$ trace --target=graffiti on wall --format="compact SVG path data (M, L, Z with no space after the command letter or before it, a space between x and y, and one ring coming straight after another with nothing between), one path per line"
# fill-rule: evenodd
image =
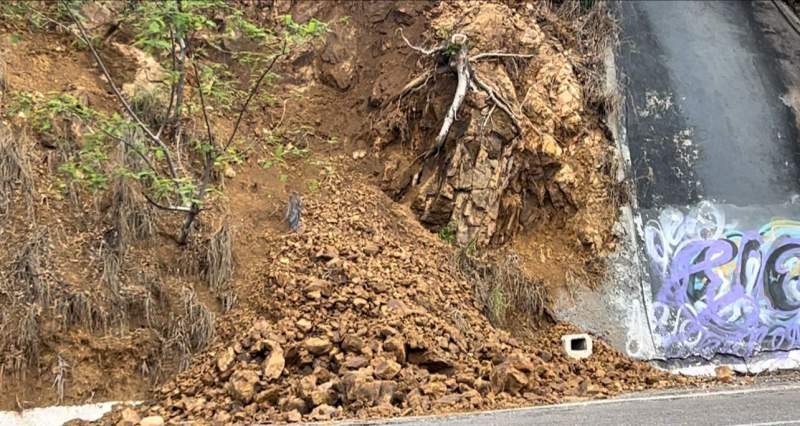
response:
M774 219L758 229L739 230L735 222L726 222L725 213L707 201L686 212L670 208L661 212L658 218L647 223L644 230L645 245L658 286L653 286L652 326L657 347L668 357L683 357L692 355L710 357L716 354L729 354L746 357L761 351L796 349L800 347L800 220Z

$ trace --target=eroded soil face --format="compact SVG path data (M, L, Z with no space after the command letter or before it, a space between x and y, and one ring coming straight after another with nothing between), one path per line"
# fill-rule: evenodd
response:
M0 220L0 300L13 308L0 312L1 409L105 400L147 400L136 411L175 421L219 422L290 421L420 414L516 406L612 395L623 391L688 383L627 359L598 341L591 359L573 362L562 355L559 338L572 327L550 320L548 298L572 277L574 285L587 285L602 272L602 257L612 249L616 201L611 149L590 75L602 75L576 24L537 3L514 8L488 2L230 2L256 25L294 38L268 84L268 96L257 96L233 146L235 157L215 170L214 192L187 246L178 245L173 237L183 217L147 204L139 186L114 176L115 162L102 163L110 182L93 191L71 186L64 169L94 130L80 120L57 121L56 133L33 127L31 115L11 107L21 93L71 94L82 106L109 113L121 110L88 52L73 45L74 36L53 24L38 29L3 20L4 120L28 169L0 182L11 196ZM132 94L153 83L154 63L134 47L135 34L113 27L102 10L92 14L98 32L107 38L97 47L119 85ZM233 86L252 80L252 70L233 51L268 49L233 37L214 42L228 22L223 14L211 16L218 25L195 41L203 51L197 60L225 65ZM452 63L452 34L464 34L474 77L442 147L429 156L459 84ZM190 112L183 127L191 138L201 139L205 129L191 73L187 85ZM230 131L236 114L213 96L208 118L218 138ZM300 230L291 233L283 217L290 192L302 199ZM309 37L296 28L313 20L327 25ZM445 48L439 54L423 55L402 38L417 46ZM100 422L116 422L123 413L117 410Z

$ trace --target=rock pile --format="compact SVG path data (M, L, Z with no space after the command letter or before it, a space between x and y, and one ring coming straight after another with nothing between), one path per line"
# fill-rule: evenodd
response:
M556 402L566 398L602 397L626 390L663 386L674 380L667 375L622 357L600 343L592 359L572 361L559 352L559 336L572 330L560 324L523 343L490 325L472 294L472 288L449 258L452 249L420 226L406 209L393 203L378 190L356 185L307 201L303 232L269 237L272 250L264 255L263 274L249 289L237 289L250 306L239 318L242 327L235 340L222 342L212 351L196 360L194 366L156 391L154 400L138 408L142 416L159 415L169 422L190 420L222 422L305 421L349 417L395 416L471 410Z

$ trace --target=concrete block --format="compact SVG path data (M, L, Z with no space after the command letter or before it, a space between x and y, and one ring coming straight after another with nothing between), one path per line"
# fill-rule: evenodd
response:
M564 353L569 357L575 359L579 359L588 358L592 353L592 338L587 334L573 334L561 336Z

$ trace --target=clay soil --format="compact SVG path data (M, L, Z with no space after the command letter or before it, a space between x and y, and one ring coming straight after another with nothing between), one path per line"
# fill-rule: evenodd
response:
M597 340L592 358L574 361L562 354L560 336L578 329L552 321L548 299L567 284L591 286L602 278L603 258L616 246L612 230L621 191L614 179L614 152L602 120L606 104L597 84L602 73L592 31L606 28L572 8L557 13L542 2L509 7L499 2L240 2L231 2L258 24L282 32L283 13L302 23L314 18L329 24L326 34L293 48L276 66L270 101L260 102L242 123L241 161L220 172L219 189L188 246L178 246L173 237L181 217L151 208L139 197L136 212L153 219L150 228L127 239L110 282L108 249L120 228L112 191L66 191L58 176L59 153L19 115L4 118L31 170L6 187L13 200L0 219L0 300L14 307L0 313L0 410L105 400L144 400L140 406L115 410L99 422L109 424L153 414L170 421L217 423L287 422L454 412L607 397L626 391L694 384L699 381L667 374L629 359ZM74 45L73 36L52 26L40 30L0 21L5 109L13 92L69 93L98 111L121 111L89 54ZM459 31L469 37L471 53L506 52L533 57L493 59L474 64L475 74L511 107L507 114L481 89L470 92L439 154L419 160L432 146L453 96L457 80L444 57L420 55L400 37L400 28L411 43L431 48ZM119 82L134 82L142 64L112 45L132 43L124 30L99 48ZM229 240L232 264L222 279L211 275L215 247ZM291 192L302 198L300 230L291 232L283 217ZM276 135L284 149L300 148L305 154L264 167L276 157L274 142L265 143L265 133ZM232 125L231 113L216 109L209 118L221 134ZM432 70L432 77L405 93L408 83ZM197 116L186 124L190 131L204 131Z

